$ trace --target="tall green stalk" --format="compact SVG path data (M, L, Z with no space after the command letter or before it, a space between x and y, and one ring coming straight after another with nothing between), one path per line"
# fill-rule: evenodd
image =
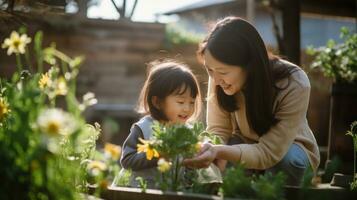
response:
M16 63L18 70L19 73L21 73L22 69L22 64L20 55L17 53L16 56Z

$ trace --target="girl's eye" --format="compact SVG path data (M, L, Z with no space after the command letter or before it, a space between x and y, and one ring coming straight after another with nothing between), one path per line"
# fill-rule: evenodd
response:
M193 101L189 103L192 105L194 105L196 103Z
M225 72L219 72L219 74L224 75L228 74Z
M180 104L184 104L184 102L183 101L179 101L176 103Z

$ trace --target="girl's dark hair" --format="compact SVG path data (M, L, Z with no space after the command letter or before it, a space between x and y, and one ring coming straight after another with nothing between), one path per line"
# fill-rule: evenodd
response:
M162 110L154 105L153 101L153 97L157 97L160 102L164 101L166 97L172 94L183 94L188 89L190 89L192 98L195 98L195 109L194 113L190 119L196 119L200 112L202 102L201 101L201 97L200 90L198 82L196 78L192 72L185 64L175 61L171 60L167 60L161 61L157 60L149 63L148 68L148 76L141 91L138 103L137 111L142 114L150 114L155 119L161 121L167 121L168 119Z
M290 76L296 68L276 64L280 59L272 54L268 55L265 45L257 30L248 22L238 17L227 17L217 23L208 35L200 45L197 54L202 58L204 54L205 50L209 50L212 56L219 61L226 64L238 66L247 70L248 74L247 81L243 90L246 100L246 106L248 122L255 132L260 136L264 135L277 121L273 112L273 105L277 88L275 84L277 81ZM233 95L229 95L225 94L222 88L217 85L215 91L219 105L228 112L232 112L238 109L236 100Z

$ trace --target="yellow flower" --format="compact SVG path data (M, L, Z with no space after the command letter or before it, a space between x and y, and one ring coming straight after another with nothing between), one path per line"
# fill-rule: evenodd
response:
M50 84L51 86L51 80L49 76L48 72L46 73L41 75L41 78L38 83L41 90L42 89L47 88Z
M92 161L88 164L87 168L90 174L94 176L96 176L100 174L101 172L106 170L107 169L107 165L104 162L100 161Z
M199 142L195 144L195 151L198 152L200 151L202 146L202 142Z
M10 111L8 103L6 102L4 98L0 97L0 120L1 122Z
M107 188L109 184L107 180L102 180L101 182L100 180L99 187L102 189L106 189Z
M57 81L56 89L55 93L57 94L55 95L66 95L68 91L67 84L64 78L62 77L60 77Z
M150 143L150 141L142 140L144 139L139 138L139 139L142 144L137 144L137 149L138 153L143 152L147 153L146 154L146 158L149 160L152 160L153 157L159 157L159 153L154 149Z
M159 165L157 167L160 172L164 172L168 171L171 167L172 163L165 160L166 159L160 158L157 164Z
M3 43L2 46L2 48L8 48L7 53L8 55L12 55L10 54L14 53L18 54L16 53L24 54L26 45L31 42L31 38L29 38L26 34L22 34L21 36L15 31L13 31L10 36L10 38L6 38Z
M106 154L110 155L113 160L118 160L120 156L121 152L121 148L120 146L109 143L106 143L104 148L105 154Z

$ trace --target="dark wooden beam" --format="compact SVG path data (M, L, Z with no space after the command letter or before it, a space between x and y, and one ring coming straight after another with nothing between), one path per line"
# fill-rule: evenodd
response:
M301 12L306 13L335 16L350 17L356 17L357 11L357 0L301 0Z
M282 0L281 3L282 18L283 32L283 42L284 50L283 54L289 58L287 59L294 63L299 65L300 63L300 1L298 0Z

